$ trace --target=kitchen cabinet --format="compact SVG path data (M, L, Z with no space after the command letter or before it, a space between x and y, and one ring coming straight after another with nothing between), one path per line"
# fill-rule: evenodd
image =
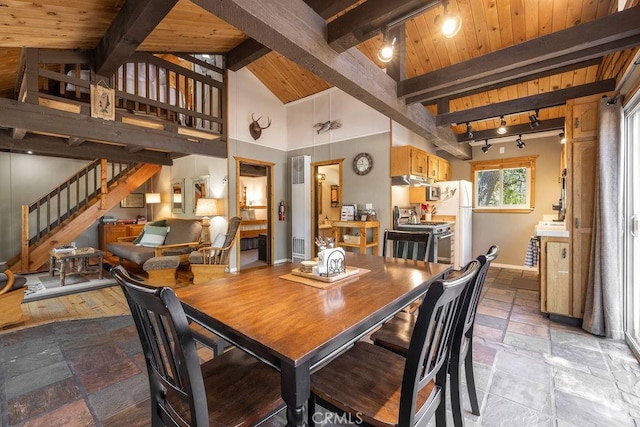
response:
M342 247L346 250L357 248L361 254L367 254L371 248L370 254L378 255L378 237L379 221L332 221L333 231L333 237L338 247ZM345 241L344 236L348 236L349 241Z
M127 237L134 237L139 235L143 231L145 224L104 224L100 223L98 227L99 237L99 249L106 252L107 257L113 255L106 251L107 244L118 241L118 238Z
M391 155L390 170L391 176L412 175L423 176L425 178L427 169L427 153L412 146L398 146L391 148Z
M446 160L441 158L438 158L438 171L437 180L440 181L448 181L450 180L451 172L451 167L449 161Z
M603 95L614 95L609 93L591 96L567 101L565 131L567 139L567 161L566 220L570 235L569 250L571 257L570 261L571 311L571 317L583 318L590 262L590 251L592 236L594 196L595 190L595 174L598 138L598 114L599 102Z
M573 301L574 297L580 298L580 295L574 295L571 285L571 279L569 274L570 264L569 239L560 237L540 237L540 267L539 276L541 299L541 312L556 314L572 317L576 317L573 308Z
M436 180L438 179L439 163L439 158L436 156L432 155L428 155L427 160L427 177Z

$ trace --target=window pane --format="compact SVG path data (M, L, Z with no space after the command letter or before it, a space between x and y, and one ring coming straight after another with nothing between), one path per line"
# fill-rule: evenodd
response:
M503 188L504 196L503 205L526 205L527 183L527 173L526 168L503 169Z
M495 207L500 205L500 170L484 170L476 172L477 192L477 207Z

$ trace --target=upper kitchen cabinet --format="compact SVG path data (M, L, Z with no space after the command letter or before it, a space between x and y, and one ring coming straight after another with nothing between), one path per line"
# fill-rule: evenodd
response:
M427 158L427 177L436 180L438 179L439 165L438 157L437 156L429 155Z
M438 158L438 171L437 180L440 181L447 181L451 180L451 167L449 161L446 160L441 158Z
M565 126L568 134L567 137L575 141L595 138L597 136L598 124L598 97L589 96L587 97L571 100L567 104L568 108L570 102L572 107L567 109L566 122Z
M391 163L390 170L391 176L410 175L427 176L427 153L412 146L406 146L397 146L391 148Z

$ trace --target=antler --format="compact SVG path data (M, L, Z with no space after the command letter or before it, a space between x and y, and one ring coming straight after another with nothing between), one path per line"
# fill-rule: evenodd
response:
M262 129L267 129L271 124L271 120L268 116L268 122L267 126L263 127L260 128Z
M256 123L263 117L261 116L256 120L254 117L254 113L252 113L252 122Z

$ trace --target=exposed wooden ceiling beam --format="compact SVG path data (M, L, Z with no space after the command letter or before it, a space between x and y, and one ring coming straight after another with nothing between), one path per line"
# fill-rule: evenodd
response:
M399 82L398 87L398 97L409 98L416 102L421 101L418 95L463 83L470 83L479 79L540 63L554 63L553 59L574 55L574 59L570 62L547 65L547 67L568 65L569 63L578 62L602 55L602 53L592 53L598 47L618 43L622 44L629 43L629 39L640 35L640 7L634 7L591 22L585 23L506 48L477 58L459 63L436 71ZM537 68L540 72L544 68Z
M107 121L86 116L48 108L36 105L0 98L0 126L24 128L32 132L44 132L62 135L67 135L90 140L106 141L128 145L132 145L159 150L224 158L228 157L226 143L222 141L210 141L192 142L195 138L191 136L183 136L160 130L146 128L114 121ZM73 131L73 135L68 134Z
M236 47L230 50L227 54L227 68L232 71L237 71L270 52L271 49L253 39L249 38ZM357 0L336 0L332 1L320 0L304 0L306 4L314 10L317 14L326 19L333 16L357 2Z
M136 153L126 152L125 147L113 145L91 142L86 142L79 146L69 146L64 139L57 137L33 134L27 134L23 139L18 141L11 138L7 131L0 131L0 148L20 152L25 152L30 151L34 154L68 158L92 160L98 158L105 158L112 161L123 162L137 162L158 164L171 166L173 162L168 153L154 152L147 150Z
M534 129L531 128L530 124L523 124L507 126L507 133L501 135L497 133L497 129L490 129L479 131L473 131L473 138L470 139L466 138L464 134L457 134L458 143L466 143L474 141L480 141L488 139L503 138L512 136L523 135L547 131L564 129L565 121L565 117L560 117L541 121L540 125Z
M412 16L440 4L440 0L368 0L332 21L327 26L327 41L333 49L340 53L369 39L389 25L398 24Z
M196 4L227 22L263 44L277 51L294 62L312 71L319 77L431 142L438 147L461 159L469 159L472 153L467 145L459 146L451 128L436 128L434 116L421 105L416 104L408 106L396 97L396 82L373 63L355 47L338 55L325 41L326 25L324 20L300 0L272 0L267 8L261 0L231 0L224 2L212 0L191 0Z
M436 117L436 122L438 126L450 125L457 123L463 123L497 117L561 105L568 100L615 90L616 82L614 78L587 84L536 95L530 96L470 109L441 114Z
M407 103L411 103L421 101L424 106L436 103L441 99L453 99L460 98L509 86L553 75L588 67L594 65L598 65L601 61L603 57L598 57L593 59L572 64L564 67L551 69L533 74L524 74L521 69L511 71L499 74L503 75L488 76L471 82L458 84L449 87L427 92L416 97L407 98ZM501 77L506 77L506 74L510 74L514 77L502 81Z
M271 52L271 49L265 46L254 39L249 38L233 49L228 52L227 57L227 68L232 71L237 71L270 52Z
M95 60L94 69L97 75L110 76L116 72L119 66L127 60L176 4L178 0L127 0L95 49Z

